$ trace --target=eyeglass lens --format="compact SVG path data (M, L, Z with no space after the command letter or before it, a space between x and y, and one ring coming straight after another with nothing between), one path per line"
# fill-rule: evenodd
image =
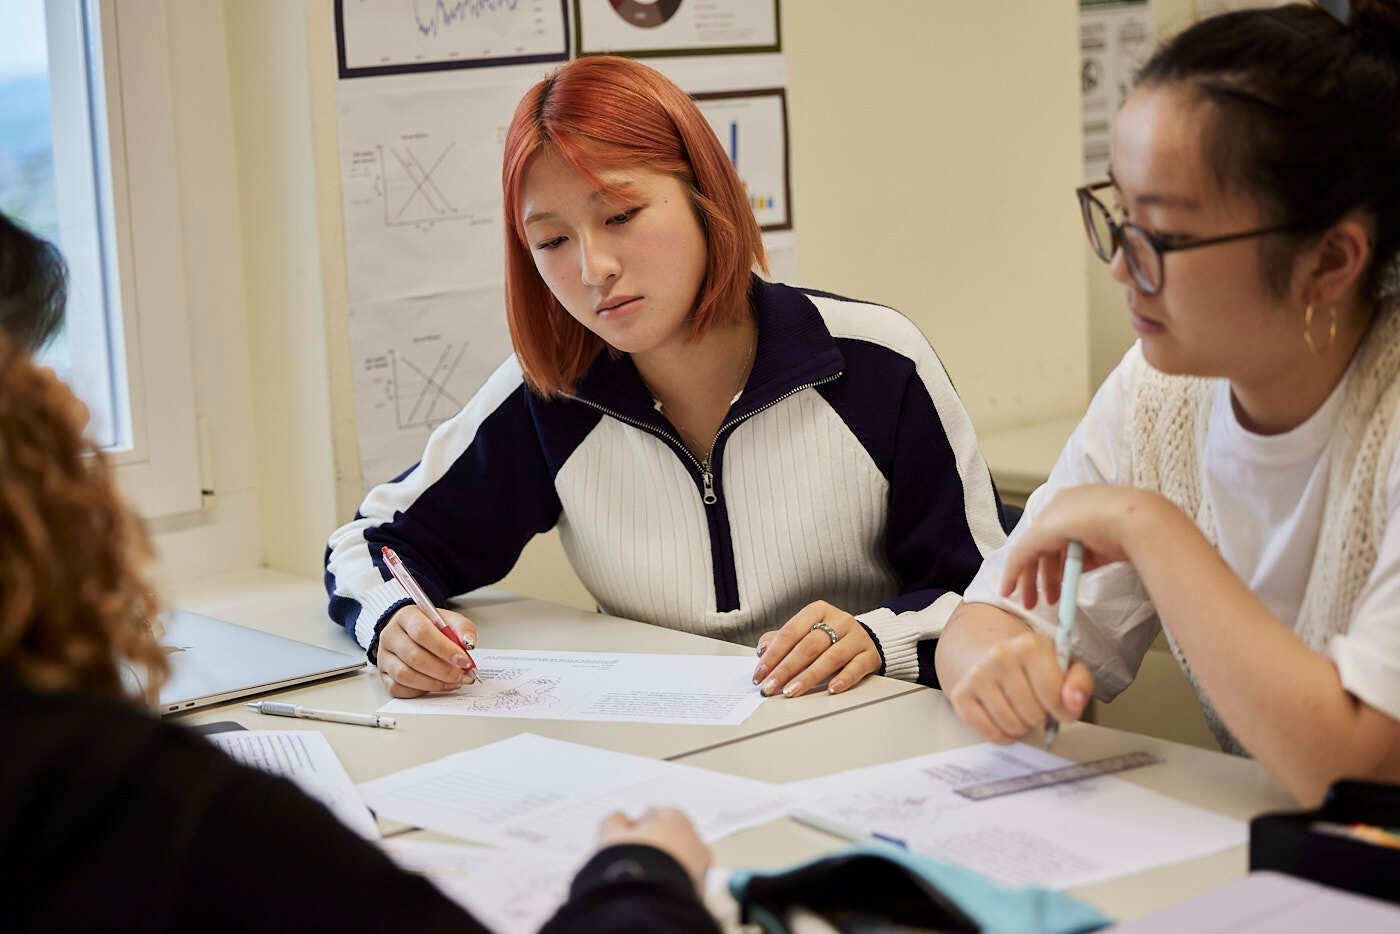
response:
M1122 247L1130 271L1138 285L1146 292L1154 295L1162 286L1162 257L1155 246L1141 229L1132 224L1116 225L1106 207L1093 198L1084 198L1083 213L1087 233L1095 253L1105 262L1111 262L1117 248Z

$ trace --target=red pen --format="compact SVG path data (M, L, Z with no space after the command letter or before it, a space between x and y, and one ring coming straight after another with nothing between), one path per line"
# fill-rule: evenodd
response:
M382 546L382 555L392 574L411 598L416 606L432 621L437 628L462 650L467 659L467 665L462 668L464 672L475 672L476 665L466 646L456 632L447 623L419 585L393 549L387 546Z

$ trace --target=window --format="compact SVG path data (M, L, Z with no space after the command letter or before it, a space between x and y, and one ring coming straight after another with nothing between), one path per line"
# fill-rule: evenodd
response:
M200 507L180 230L165 0L5 0L6 28L0 32L0 208L61 248L70 270L69 302L64 328L42 356L84 399L93 415L87 433L115 456L123 488L147 517L190 511Z

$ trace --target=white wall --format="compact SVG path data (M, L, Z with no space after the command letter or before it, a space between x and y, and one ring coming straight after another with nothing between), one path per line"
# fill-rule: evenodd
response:
M852 16L849 3L822 0L783 5L783 30L790 82L795 199L801 269L813 286L893 304L916 321L935 345L981 433L1078 411L1087 400L1087 331L1084 282L1073 193L1080 171L1077 9L1069 2L998 0L970 3L883 0L861 4L861 16Z
M339 516L334 489L324 282L319 205L326 196L325 177L335 167L317 162L312 149L312 122L324 106L311 92L305 13L301 6L284 0L237 0L224 4L227 18L249 324L252 343L253 398L259 444L258 480L264 563L273 569L310 574L319 573L325 537Z
M185 234L184 255L196 412L208 430L216 495L206 498L203 512L162 520L154 525L161 577L167 582L257 565L261 560L256 434L251 393L249 334L240 223L241 207L237 181L226 37L221 3L185 2L168 5L181 223ZM138 140L131 140L132 158L141 158ZM161 14L160 5L149 5L152 16Z

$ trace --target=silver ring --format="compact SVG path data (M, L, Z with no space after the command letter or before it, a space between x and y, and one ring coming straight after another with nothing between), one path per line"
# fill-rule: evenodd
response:
M831 639L831 645L835 645L839 638L838 634L831 626L824 622L817 622L812 625L811 631L822 631Z

